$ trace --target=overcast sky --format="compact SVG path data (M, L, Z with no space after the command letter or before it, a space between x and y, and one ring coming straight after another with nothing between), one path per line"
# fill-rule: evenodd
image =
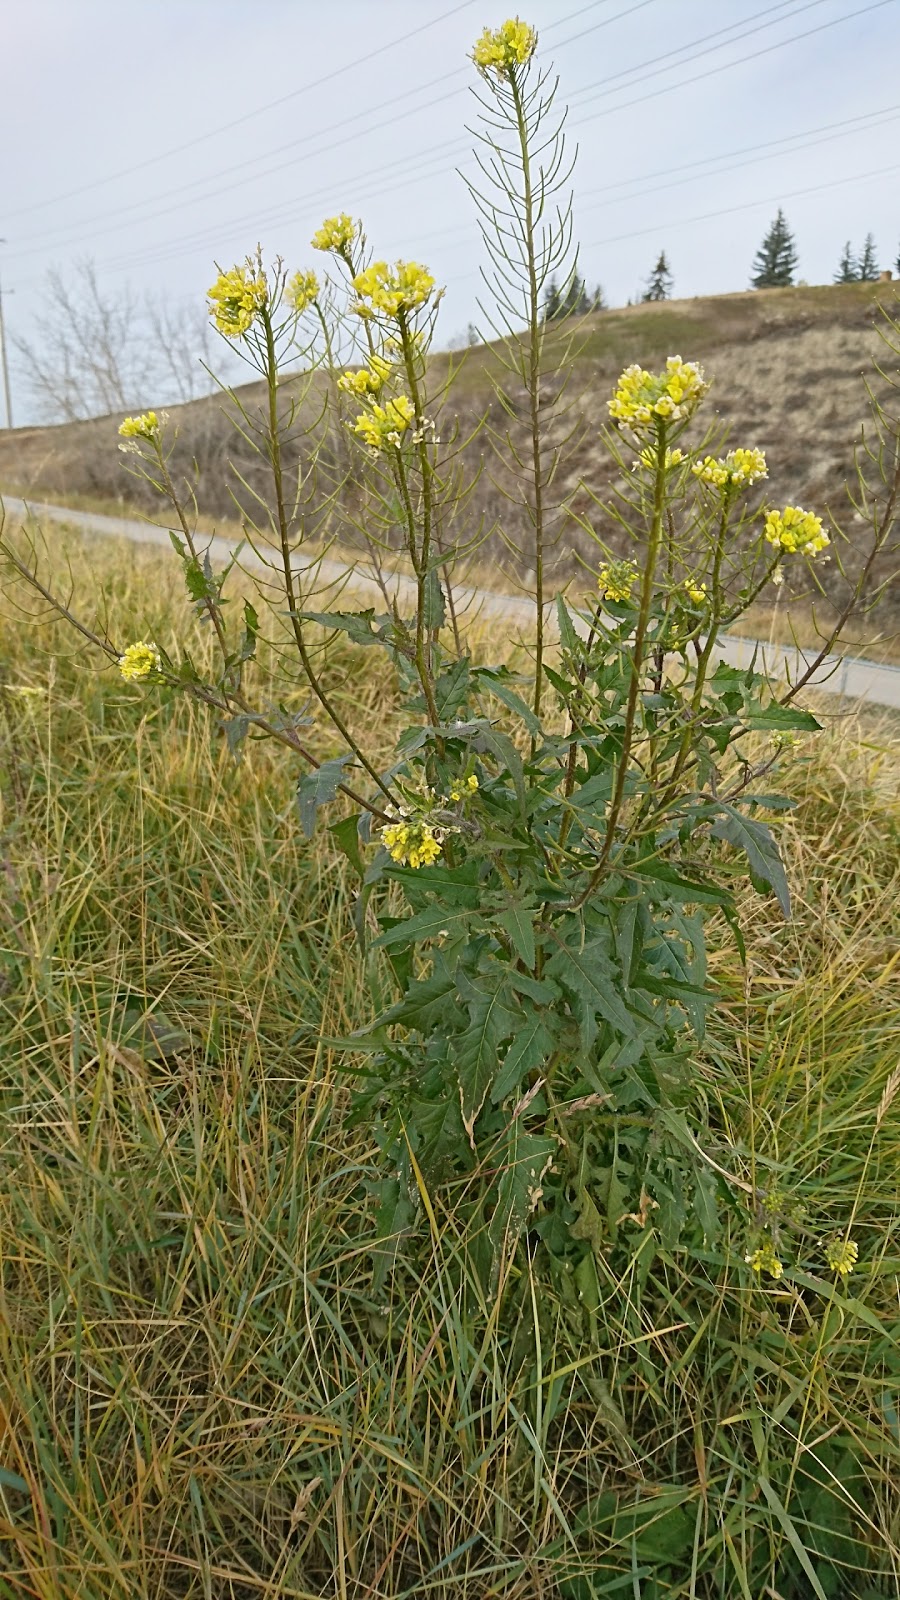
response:
M377 255L418 257L447 285L441 332L445 343L475 316L480 251L473 210L457 168L472 170L465 125L476 115L468 53L483 25L496 26L509 12L491 0L160 0L149 7L112 0L8 0L3 9L4 67L0 131L0 260L9 328L29 334L47 268L94 257L104 283L202 299L216 260L230 266L258 241L296 267L316 264L307 241L324 216L342 209L363 217ZM539 28L541 57L556 64L579 152L574 178L576 227L585 275L616 305L638 296L657 253L666 248L678 297L747 288L752 257L779 203L796 235L802 279L830 282L845 239L857 246L873 231L881 266L896 266L900 234L900 0L531 0L519 13Z

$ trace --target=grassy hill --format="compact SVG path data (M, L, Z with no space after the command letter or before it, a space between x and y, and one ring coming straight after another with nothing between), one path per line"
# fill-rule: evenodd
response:
M673 352L702 361L714 384L707 420L711 415L733 442L759 446L768 451L771 499L830 511L852 541L856 523L844 487L854 475L853 452L868 411L864 378L889 354L879 336L880 303L896 312L900 306L895 286L855 284L752 292L642 305L590 315L578 326L578 351L560 415L549 431L569 440L555 484L556 499L598 523L592 498L578 491L582 481L603 498L617 474L598 438L612 384L622 366L634 360L652 368ZM0 435L0 485L34 496L130 505L152 512L157 504L149 489L128 476L116 445L118 416L59 426L26 428ZM496 344L433 357L435 389L453 377L444 409L458 416L464 437L483 418L501 443L498 455L483 434L467 447L471 468L486 467L466 514L470 528L482 519L515 543L523 534L521 509L516 506L514 449L526 436L526 395L511 392L511 414L497 401L492 382L500 369ZM178 458L186 471L195 460L201 471L200 505L217 519L235 518L233 461L252 484L260 469L224 416L219 395L170 410L179 430ZM595 560L595 546L569 515L557 518L557 575L571 571L574 551ZM503 539L494 537L485 552L500 569L514 564ZM260 384L238 391L250 412L262 397ZM841 580L833 563L826 581L836 596ZM599 531L615 544L615 534L600 519ZM346 449L335 439L335 453Z

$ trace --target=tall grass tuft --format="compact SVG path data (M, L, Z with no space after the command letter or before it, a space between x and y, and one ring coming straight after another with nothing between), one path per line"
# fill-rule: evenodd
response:
M646 1218L608 1217L643 1238L623 1279L601 1247L596 1296L573 1303L553 1290L537 1245L504 1264L499 1296L487 1297L446 1217L414 1239L382 1282L370 1249L376 1149L370 1128L346 1124L346 1071L327 1041L365 1022L378 968L361 971L342 856L304 840L294 820L289 756L252 740L238 766L202 711L181 698L149 703L108 672L93 676L54 621L23 618L8 600L2 617L0 963L0 1593L4 1600L130 1600L134 1597L561 1600L893 1596L899 1585L900 1359L897 1318L900 1005L897 917L900 871L896 728L847 715L797 758L788 779L799 806L781 832L800 902L788 928L755 897L742 908L752 935L746 971L723 934L711 957L724 1002L697 1062L709 1108L711 1182L725 1229L706 1250L667 1249ZM164 631L171 601L166 567L113 546L94 559L122 627L153 592ZM351 717L391 716L391 706L349 659L340 691ZM742 1261L762 1225L777 1236L785 1274L759 1281ZM824 1242L853 1233L860 1261L846 1282L825 1266ZM87 560L74 540L57 560Z

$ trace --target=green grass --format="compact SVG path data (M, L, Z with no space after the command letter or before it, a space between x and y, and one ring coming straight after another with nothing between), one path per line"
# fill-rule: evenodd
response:
M723 936L712 963L724 998L697 1066L698 1133L713 1160L739 1181L718 1186L719 1236L703 1250L665 1251L650 1227L599 1231L594 1299L554 1290L540 1249L514 1258L498 1301L486 1299L441 1197L424 1195L419 1226L386 1286L377 1285L371 1250L375 1145L369 1129L347 1127L345 1059L327 1042L365 1020L367 983L352 928L352 886L324 834L308 843L297 826L289 758L258 742L235 767L207 719L187 705L129 689L12 594L0 613L0 1059L0 1595L3 1600L132 1600L137 1597L533 1600L889 1598L900 1580L900 1320L898 1316L900 1100L882 1101L900 1059L899 875L896 725L833 721L790 776L798 806L783 830L797 910L790 926L748 893L746 971ZM170 564L133 549L104 556L105 599L122 638L144 631L146 595L162 628L176 626ZM743 1262L756 1222L740 1184L783 1191L785 1279L758 1287ZM384 685L347 659L342 691L348 716L389 721ZM843 1290L824 1271L819 1240L852 1227L861 1265ZM68 546L82 593L84 554Z

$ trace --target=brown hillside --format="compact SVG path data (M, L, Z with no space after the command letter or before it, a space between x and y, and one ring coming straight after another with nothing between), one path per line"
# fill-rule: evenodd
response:
M568 391L572 406L550 429L575 437L555 489L557 501L573 493L575 507L588 513L593 501L577 492L582 480L602 496L617 476L598 439L611 386L622 366L634 361L653 368L673 352L702 361L715 386L706 415L726 427L731 441L765 448L770 466L769 496L778 503L797 503L832 514L852 540L855 514L846 499L845 484L854 477L853 449L868 414L864 377L872 377L875 361L888 366L900 382L897 360L879 338L880 303L900 315L900 296L886 285L854 284L756 292L643 305L591 315L579 328L579 352ZM128 476L116 443L118 417L0 434L0 484L32 496L113 501L151 511L158 506L150 490ZM217 518L235 517L229 457L250 482L262 484L259 467L225 417L217 395L170 411L179 428L178 459L187 471L193 459L201 469L200 505ZM435 379L443 383L452 367L455 375L446 409L458 415L464 434L484 415L497 436L509 433L514 446L525 445L525 394L511 393L511 416L499 405L490 380L497 363L496 346L433 357ZM500 525L514 539L521 534L521 515L507 496L515 494L514 460L504 448L496 458L484 437L470 448L473 468L482 457L486 467L467 515ZM572 521L559 522L559 570L571 567L573 546L591 559L595 547ZM252 412L263 396L259 384L240 389L241 402ZM509 559L499 538L488 549L499 561ZM833 565L827 580L837 595L841 581Z

